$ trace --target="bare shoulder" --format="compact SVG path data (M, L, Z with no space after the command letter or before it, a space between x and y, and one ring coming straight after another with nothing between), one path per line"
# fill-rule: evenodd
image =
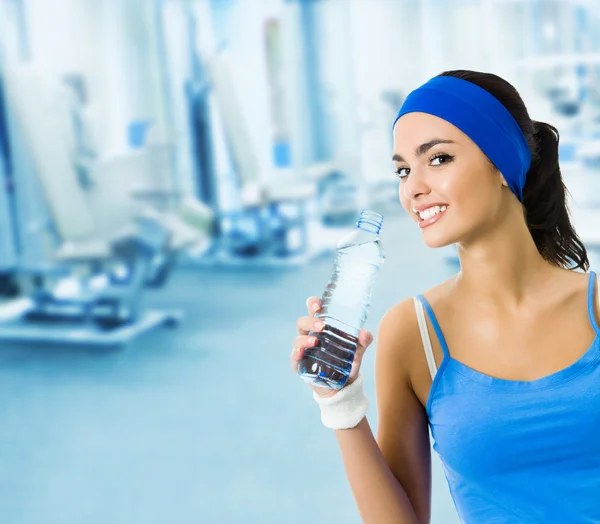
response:
M554 278L549 282L548 289L563 298L566 303L573 301L580 303L582 295L588 295L591 273L587 273L560 268L557 268L554 274ZM597 292L597 282L595 291Z
M578 287L587 289L588 288L591 272L587 272L575 271L563 268L556 268L556 274L558 279L563 278L558 282L563 282L566 286L575 289Z
M390 308L381 319L378 328L376 359L384 363L383 371L387 373L392 372L398 376L408 377L415 347L419 333L413 298L411 297L399 302Z
M548 280L546 295L542 298L542 302L552 305L559 318L572 319L573 325L585 325L585 329L589 329L589 323L590 319L587 310L590 299L591 272L574 271L562 268L557 268ZM600 325L600 291L597 277L595 284L591 290L592 294L591 300L592 308L590 312L595 318L596 324ZM579 318L582 324L577 324L578 320Z
M414 304L414 298L410 297L397 303L388 310L379 322L377 342L376 358L384 364L382 372L395 374L397 378L403 378L411 382L416 370L427 371L422 349L422 341ZM432 306L451 303L451 285L453 277L421 293Z

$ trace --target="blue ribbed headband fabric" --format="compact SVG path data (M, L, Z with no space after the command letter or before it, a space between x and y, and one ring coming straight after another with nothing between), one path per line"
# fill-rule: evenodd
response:
M522 203L524 185L531 162L531 154L525 137L519 126L508 110L493 95L476 85L465 80L449 76L437 76L410 93L404 102L394 123L403 115L413 112L427 113L448 121L468 136L473 141L501 172L513 192Z

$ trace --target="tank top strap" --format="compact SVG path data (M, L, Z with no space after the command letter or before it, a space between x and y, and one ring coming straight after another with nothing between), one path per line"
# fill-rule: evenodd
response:
M588 302L588 308L589 318L592 325L597 334L600 336L600 326L599 326L594 313L595 308L596 296L595 289L596 273L591 270L589 279ZM600 296L600 284L598 287L598 296Z
M444 357L449 357L449 352L448 347L446 341L436 317L431 307L428 302L423 295L419 294L417 298L421 303L424 307L431 322L438 338L443 351Z

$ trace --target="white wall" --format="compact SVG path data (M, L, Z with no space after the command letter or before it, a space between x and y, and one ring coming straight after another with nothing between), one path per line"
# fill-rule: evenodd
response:
M0 1L0 66L3 62L8 63L19 60L21 51L19 27L19 14L17 4L12 1Z
M274 175L272 155L274 133L270 112L268 75L265 45L265 24L270 17L281 17L282 7L282 0L233 0L221 6L216 1L212 5L214 22L216 15L222 22L214 33L218 45L225 43L230 60L237 65L231 72L235 91L240 101L243 113L250 131L249 139L256 154L259 165L258 179L265 181L272 179Z
M423 48L419 1L393 2L386 0L373 0L367 3L360 0L353 0L350 6L352 46L350 50L353 61L353 79L356 91L358 114L358 138L350 145L360 151L360 176L372 182L386 179L392 181L392 135L391 128L394 116L399 107L393 107L382 99L383 91L395 91L405 96L413 89L428 78L427 62L424 58L430 47L430 42Z
M149 118L162 124L164 120L164 110L160 85L160 75L155 49L156 41L153 29L152 2L104 0L26 0L26 16L31 44L32 60L50 83L57 83L66 72L82 73L88 81L90 99L93 109L100 150L122 149L126 143L126 127L131 120Z
M39 97L47 98L49 115L61 114L70 129L68 109L59 88L64 75L68 73L82 74L86 78L90 105L87 122L91 129L98 158L92 169L92 177L96 185L85 196L99 231L106 231L127 221L138 207L130 193L135 190L168 188L172 177L167 151L162 147L127 154L127 126L133 120L143 119L154 120L160 127L166 119L157 51L155 20L151 2L144 0L133 1L107 0L26 0L25 13L31 50L31 62L25 65L40 73L41 80L36 87ZM68 133L55 128L54 138L57 148L70 148ZM78 224L81 219L72 205L72 224ZM47 115L32 115L38 125ZM51 157L40 160L50 164Z

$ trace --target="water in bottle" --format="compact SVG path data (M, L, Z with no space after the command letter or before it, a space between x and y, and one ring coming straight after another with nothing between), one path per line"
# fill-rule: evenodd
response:
M358 343L358 335L366 320L370 304L371 290L378 272L385 260L379 234L384 216L372 211L363 210L357 223L357 228L338 241L332 275L321 299L321 310L314 316L326 324L322 331L308 333L318 340L314 346L305 349L303 357L299 363L298 373L306 381L315 385L337 390L342 388L348 380Z

